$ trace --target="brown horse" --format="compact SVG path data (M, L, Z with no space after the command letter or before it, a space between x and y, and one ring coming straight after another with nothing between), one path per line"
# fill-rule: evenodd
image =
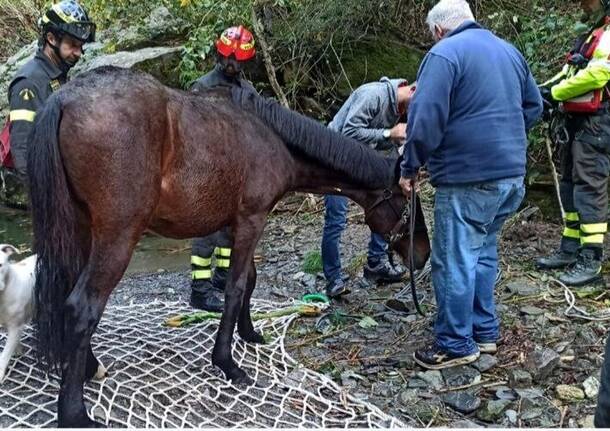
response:
M146 74L115 68L101 68L83 75L54 94L37 117L28 158L28 165L34 232L34 248L38 255L36 286L37 314L35 318L39 356L48 370L62 372L57 415L59 427L85 427L98 425L87 416L83 398L83 382L99 368L89 344L108 299L126 269L136 243L146 228L172 238L201 237L228 225L232 228L234 251L223 313L211 360L235 383L247 383L251 381L232 359L231 344L236 323L239 335L248 342L262 343L264 338L253 329L249 306L256 279L253 255L271 208L289 191L342 194L351 198L365 209L367 224L376 232L394 235L393 248L406 260L409 248L402 210L408 207L396 184L396 160L380 156L377 152L333 132L314 121L241 90L220 89L197 95L167 88ZM422 213L418 210L414 258L417 267L422 267L429 255L429 241Z

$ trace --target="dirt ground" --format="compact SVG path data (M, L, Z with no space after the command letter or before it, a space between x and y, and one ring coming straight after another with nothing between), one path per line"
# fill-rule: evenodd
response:
M431 341L435 307L429 277L419 287L427 317L415 314L407 292L405 296L406 312L397 312L387 307L385 303L408 284L373 286L362 279L362 264L365 258L369 233L359 208L353 205L350 210L350 223L342 239L342 260L351 277L352 293L339 302L335 301L323 319L301 318L291 327L287 349L298 361L310 368L326 374L343 386L354 396L372 403L382 410L413 426L441 426L464 427L488 426L567 427L591 426L608 324L564 315L567 305L563 288L551 280L555 274L536 271L533 265L534 258L553 249L557 244L562 227L542 220L537 208L527 207L507 223L501 241L502 278L496 292L502 328L502 342L495 356L485 355L474 365L442 371L426 372L412 361L413 350ZM319 208L313 211L280 211L271 216L257 252L258 284L254 296L281 302L300 298L306 293L323 290L325 283L320 273L310 274L312 257L318 253L324 214ZM189 293L189 272L167 272L160 270L156 273L132 275L124 279L111 298L112 303L146 302L152 298L187 301ZM592 315L605 317L610 301L607 289L608 271L606 266L604 284L574 290L575 305Z

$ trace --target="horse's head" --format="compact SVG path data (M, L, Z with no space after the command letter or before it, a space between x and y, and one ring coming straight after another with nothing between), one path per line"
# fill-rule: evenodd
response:
M365 220L371 230L384 236L391 250L396 251L401 257L406 265L410 266L410 233L411 222L414 222L413 246L414 254L414 269L419 269L424 266L430 254L430 244L424 216L420 205L419 198L416 198L414 215L410 199L406 199L398 185L374 193L375 198L372 204L365 209Z

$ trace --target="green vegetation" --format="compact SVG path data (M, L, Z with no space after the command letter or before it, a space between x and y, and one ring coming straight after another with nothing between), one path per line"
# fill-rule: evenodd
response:
M252 27L253 13L264 27L264 37L271 48L270 55L276 71L277 79L291 106L312 116L327 120L351 90L364 82L378 79L382 76L414 78L422 56L432 43L425 22L426 12L436 1L357 0L347 3L341 0L117 0L82 0L103 34L112 41L104 49L109 52L142 46L148 42L181 44L185 47L177 70L167 71L176 77L170 81L185 88L213 65L213 42L222 28L239 23ZM492 1L470 0L471 5L479 21L500 35L511 41L523 52L539 82L543 82L557 71L578 31L578 7L572 0L496 0ZM36 37L36 21L40 9L51 2L42 0L0 0L0 37L6 42L0 50L0 57L5 59L21 46ZM161 6L165 7L175 20L170 31L160 40L149 34L125 35L126 29L137 32L146 27L150 14ZM260 59L248 72L264 95L273 95L263 63ZM540 148L544 131L539 129L532 136L532 157L535 162L544 157Z
M319 250L310 250L305 254L302 266L303 271L310 274L316 274L322 271L322 260L321 255Z

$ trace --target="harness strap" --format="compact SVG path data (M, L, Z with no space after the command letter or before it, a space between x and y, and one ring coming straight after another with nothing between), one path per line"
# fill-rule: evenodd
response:
M411 289L413 302L417 311L421 316L425 316L425 313L421 309L417 295L416 282L414 272L415 263L414 252L414 243L415 223L417 208L417 198L415 184L415 178L411 178L410 212L409 227L409 243L410 263L409 268Z

